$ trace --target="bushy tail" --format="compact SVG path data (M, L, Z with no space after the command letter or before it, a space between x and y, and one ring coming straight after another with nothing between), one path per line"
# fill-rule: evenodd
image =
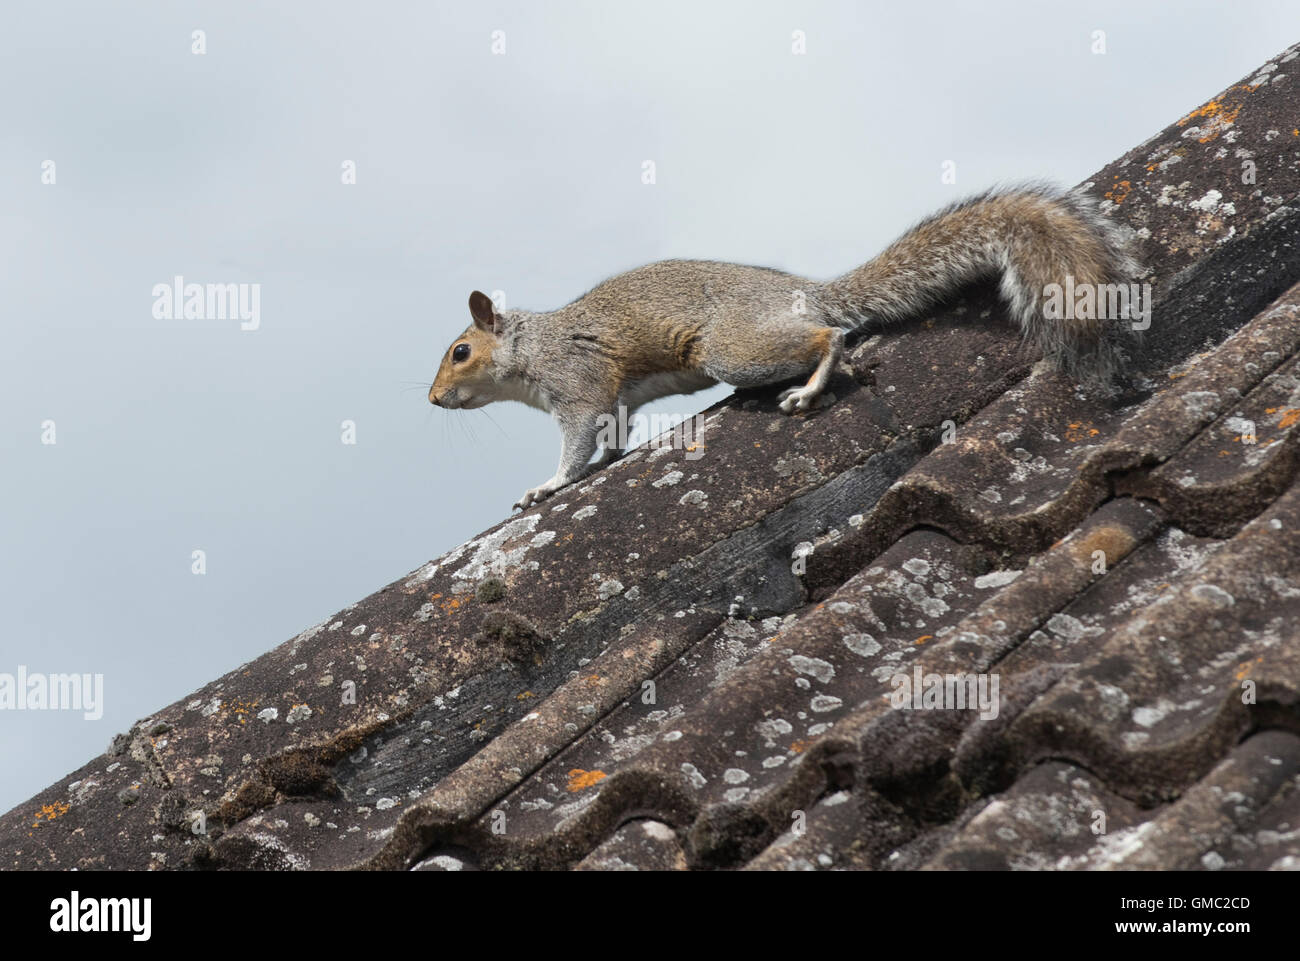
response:
M1074 375L1108 381L1116 370L1117 334L1132 325L1128 319L1100 315L1115 306L1117 292L1108 285L1122 285L1125 298L1141 270L1129 254L1121 230L1102 216L1091 198L1079 191L1063 191L1042 184L990 191L948 207L918 224L873 260L825 285L820 293L833 323L849 328L903 319L945 299L967 283L1000 275L1000 289L1027 342L1057 366ZM1100 297L1099 309L1074 311L1074 304L1047 296L1052 284L1081 293L1090 284Z

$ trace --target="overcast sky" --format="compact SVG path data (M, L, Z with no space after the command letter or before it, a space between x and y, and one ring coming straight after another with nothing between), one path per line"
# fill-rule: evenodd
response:
M468 292L504 290L510 307L556 308L616 271L672 256L755 262L825 279L862 262L928 210L995 182L1040 176L1073 185L1300 38L1300 8L1294 1L1213 3L621 2L433 3L45 2L0 12L0 243L4 325L0 356L0 607L0 672L103 674L103 718L87 721L79 711L0 711L0 812L101 753L114 734L499 521L522 492L554 472L560 433L543 413L514 404L461 413L430 408L425 393L442 352L468 321ZM229 319L168 316L153 292L180 275L186 283L260 285L256 330ZM650 408L689 414L726 394L722 388ZM940 182L945 161L955 163L956 185ZM655 162L656 183L641 183L645 160ZM792 53L794 30L805 33L806 54Z

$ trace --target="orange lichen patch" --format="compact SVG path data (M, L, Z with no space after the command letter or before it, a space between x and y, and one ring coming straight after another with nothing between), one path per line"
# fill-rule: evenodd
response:
M1186 372L1180 372L1174 373L1172 372L1168 374L1168 378L1172 380L1179 379L1186 376Z
M260 699L249 700L237 699L223 700L220 708L220 712L232 714L240 724L246 724L249 715L259 706Z
M34 814L36 819L33 823L33 827L39 826L42 821L52 821L65 814L70 810L70 804L66 802L57 801L53 803L44 805Z
M1068 425L1065 434L1066 440L1075 443L1096 436L1101 432L1097 429L1092 427L1091 422L1075 422Z
M1178 121L1177 125L1181 127L1187 125L1191 120L1195 119L1206 118L1218 115L1223 109L1222 101L1212 99L1188 114Z
M429 596L430 602L437 604L443 613L451 613L459 609L462 604L467 603L468 598L460 598L456 597L443 599L444 595L441 593L436 593Z
M684 448L687 453L692 453L698 450L702 451L707 449L707 445L699 443L689 445Z
M1233 90L1243 91L1248 94L1256 89L1258 85L1245 84L1229 89L1222 98L1211 100L1179 120L1177 125L1182 127L1195 120L1204 122L1203 136L1198 138L1198 142L1205 143L1216 139L1225 129L1233 124L1244 104L1244 97L1240 94L1235 97L1231 96Z
M1113 185L1110 190L1105 192L1104 197L1110 200L1117 205L1121 204L1131 191L1131 182L1128 180L1122 180Z
M530 698L535 698L537 695L533 692L527 690L517 695L516 696L516 700L521 701Z
M573 769L568 772L568 779L567 791L575 793L593 785L607 777L603 771L597 770L588 771L581 769Z
M1245 661L1241 663L1234 678L1239 681L1245 679L1250 670L1252 664L1257 664L1263 661L1262 655L1253 661Z
M1289 409L1282 414L1277 426L1280 429L1287 429L1297 424L1300 420L1300 409Z
M795 740L790 746L790 750L795 753L798 754L802 753L812 742L808 740Z
M927 640L932 639L933 635L928 634L918 637L913 644L920 645L924 644Z

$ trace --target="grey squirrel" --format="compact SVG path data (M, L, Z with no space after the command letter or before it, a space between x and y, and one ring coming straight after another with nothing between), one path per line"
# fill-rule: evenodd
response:
M823 284L774 269L707 261L672 260L648 264L606 280L570 304L553 311L497 310L488 296L475 290L468 300L473 322L448 348L429 393L430 403L447 409L474 409L501 399L519 401L552 413L564 433L559 466L554 477L526 492L514 507L526 508L587 474L602 423L621 406L625 417L644 403L673 394L694 392L721 382L748 389L807 377L806 383L781 391L778 405L786 414L807 410L826 386L841 357L846 331L912 317L973 281L1000 275L1000 290L1027 343L1056 367L1091 380L1109 381L1116 367L1115 345L1104 321L1096 318L1051 319L1041 305L1047 286L1072 276L1074 285L1119 283L1137 272L1120 232L1084 193L1032 185L985 193L946 208L919 223L871 261ZM594 469L622 455L620 450L606 448Z

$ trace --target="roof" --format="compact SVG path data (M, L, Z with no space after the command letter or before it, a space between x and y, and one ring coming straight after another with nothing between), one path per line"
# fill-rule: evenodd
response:
M139 723L91 762L0 818L0 865L12 868L941 868L1280 868L1300 865L1300 502L1300 214L1300 95L1288 69L1298 44L1097 173L1086 185L1112 220L1132 230L1156 296L1151 328L1134 354L1132 385L1117 397L1085 392L1025 356L990 287L910 325L854 342L825 402L805 417L779 415L773 391L741 391L709 410L691 448L646 448L477 537ZM895 677L983 675L999 684L999 712L894 709Z

